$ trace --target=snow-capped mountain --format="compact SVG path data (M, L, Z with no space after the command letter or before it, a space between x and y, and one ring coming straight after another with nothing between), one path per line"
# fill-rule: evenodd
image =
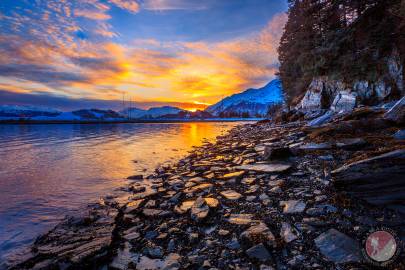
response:
M0 117L17 117L22 118L26 117L47 116L55 116L61 113L61 112L51 108L43 107L27 106L21 105L0 105Z
M125 118L114 111L110 110L88 109L79 110L71 112L61 112L54 109L30 106L14 105L0 105L0 120L19 120L42 121L117 121L122 120Z
M210 106L205 110L216 116L242 116L243 113L246 117L248 115L251 117L259 116L263 116L267 113L269 106L282 103L284 101L281 82L279 79L275 79L263 87L258 89L249 89L245 91L225 98L219 102Z
M121 114L132 119L147 118L157 118L161 116L168 115L176 114L183 111L183 110L176 107L168 106L164 106L162 107L154 107L147 110L145 110L133 107L134 108L128 108L121 112Z

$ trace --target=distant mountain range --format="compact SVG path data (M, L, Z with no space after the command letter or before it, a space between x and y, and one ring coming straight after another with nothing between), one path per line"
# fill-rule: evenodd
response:
M14 105L0 105L0 120L22 120L45 121L120 121L128 119L196 119L225 118L236 118L265 117L270 107L276 104L284 103L281 80L275 79L262 88L256 89L249 89L243 92L232 95L209 107L204 111L191 112L175 107L167 106L150 108L146 110L137 108L128 108L120 112L116 112L111 110L86 109L69 112L63 112L50 108Z
M29 106L11 105L0 105L0 120L20 120L43 121L113 121L124 120L125 118L121 115L114 111L110 110L88 109L79 110L70 112L63 112L48 108L40 107Z
M120 112L123 115L127 117L136 119L143 118L149 119L150 118L158 118L165 115L169 115L176 114L180 112L181 112L185 111L181 109L176 107L168 106L164 106L162 107L155 107L145 110L133 107L134 108L128 108Z
M208 107L206 111L215 116L236 116L249 115L250 117L261 116L265 116L270 106L284 102L281 80L275 79L263 87L258 89L247 89L246 91L227 97L215 104Z

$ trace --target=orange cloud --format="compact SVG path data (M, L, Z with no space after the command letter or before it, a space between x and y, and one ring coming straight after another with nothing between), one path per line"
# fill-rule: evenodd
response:
M0 35L0 73L9 78L17 78L26 82L22 87L32 92L38 90L56 93L62 93L70 96L101 99L120 99L123 93L138 101L183 102L187 104L187 108L202 108L217 101L222 97L242 90L249 87L259 86L269 81L277 69L277 47L286 18L286 14L279 14L261 31L236 39L220 42L162 42L155 40L135 40L126 46L111 42L95 43L85 40L74 40L66 29L56 28L48 24L41 29L42 33L34 32L35 39L25 40L20 36ZM98 35L113 36L110 26L100 22ZM74 23L64 17L70 29L77 29ZM99 20L107 20L103 9L100 14ZM80 16L90 16L86 10L81 10ZM54 35L52 30L65 35ZM109 1L116 4L123 1ZM32 82L32 86L28 87L28 82ZM67 12L62 8L60 12ZM74 14L78 16L76 9Z
M96 10L82 9L76 9L75 11L74 9L74 14L78 17L82 17L93 20L107 20L111 18L111 16L102 12Z
M114 4L119 7L123 9L125 9L131 12L135 13L139 11L139 5L136 1L132 0L109 0L109 2Z

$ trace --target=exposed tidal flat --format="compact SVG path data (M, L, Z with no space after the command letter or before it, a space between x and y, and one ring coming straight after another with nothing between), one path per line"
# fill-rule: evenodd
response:
M11 257L12 269L303 269L367 269L368 265L362 252L362 239L372 229L381 226L389 228L398 234L398 239L404 239L405 234L403 184L405 168L405 152L404 141L396 136L403 128L403 124L394 122L379 109L361 108L351 113L332 117L322 126L308 126L306 121L278 124L265 121L237 126L213 142L205 142L175 163L158 166L152 173L132 173L127 186L121 189L123 193L105 196L78 215L68 217L49 232L39 237L31 247ZM404 253L399 252L393 257L396 269L403 269ZM287 119L297 119L298 115L285 115ZM372 190L378 184L378 192Z
M107 195L119 193L121 188L128 185L127 176L138 173L151 173L155 168L167 162L174 162L182 157L195 146L201 145L205 139L212 140L234 126L242 124L237 122L228 123L220 122L208 123L163 123L97 124L7 125L0 125L0 262L4 262L4 256L33 242L38 235L44 233L60 222L67 215L75 215L86 209L87 204Z

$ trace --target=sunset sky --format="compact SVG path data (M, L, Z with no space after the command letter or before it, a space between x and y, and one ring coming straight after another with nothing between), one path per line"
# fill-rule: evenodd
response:
M287 0L0 0L0 104L18 104L37 105L67 110L92 107L120 109L123 93L127 100L132 99L137 107L146 108L151 106L172 105L188 109L201 108L218 101L223 97L250 87L259 87L272 80L277 69L277 46L286 20Z

